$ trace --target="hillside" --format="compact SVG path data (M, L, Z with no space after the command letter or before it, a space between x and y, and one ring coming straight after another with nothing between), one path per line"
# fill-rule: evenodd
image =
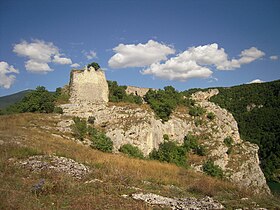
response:
M23 90L25 91L21 91L17 93L5 96L0 97L0 109L4 109L9 106L17 102L18 102L23 99L24 96L28 93L32 91L33 90Z
M182 197L181 203L189 199L194 203L194 196L199 201L206 201L208 208L213 199L219 202L228 209L244 208L255 209L262 207L273 209L280 208L279 200L268 196L255 196L245 189L240 189L228 182L170 164L155 161L134 159L120 154L108 154L84 146L78 141L74 141L71 132L62 132L63 128L58 122L72 119L63 115L49 114L36 114L26 113L13 115L0 116L0 177L0 192L0 209L160 209L165 206L159 205L161 196L155 196L155 194L163 196L166 201L174 201L166 198ZM136 199L141 195L151 196L159 203L154 205L150 205ZM52 169L47 168L48 164L53 164ZM47 158L43 163L42 157ZM60 164L60 168L56 166Z
M250 142L258 144L260 148L259 155L262 169L267 179L271 181L280 181L280 80L258 84L251 84L243 85L227 88L218 88L220 93L217 95L211 98L211 101L226 109L231 112L237 121L241 137L241 138Z

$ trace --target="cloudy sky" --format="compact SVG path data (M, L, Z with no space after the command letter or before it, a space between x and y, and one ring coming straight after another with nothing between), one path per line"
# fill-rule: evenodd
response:
M107 79L116 81L120 84L157 88L171 85L180 90L198 87L230 86L253 82L272 81L280 78L280 0L236 0L232 1L212 0L47 0L0 0L0 96L6 95L27 89L32 89L41 84L51 91L68 83L71 69L79 69L94 61L99 63L106 73Z

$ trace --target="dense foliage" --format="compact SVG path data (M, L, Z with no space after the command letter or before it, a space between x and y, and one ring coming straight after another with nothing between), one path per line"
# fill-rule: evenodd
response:
M112 102L126 102L131 103L142 104L142 98L139 96L134 95L132 94L128 95L126 92L127 86L119 86L117 82L115 81L106 81L108 82L109 92L109 101Z
M219 166L215 165L213 161L209 160L207 161L203 164L203 171L207 174L211 176L219 178L223 178L223 171Z
M165 141L159 145L159 149L158 150L154 149L149 155L150 160L151 159L158 160L164 162L173 163L179 166L187 167L186 153L186 149L183 147L176 144L175 142L171 141Z
M98 63L94 62L93 62L89 64L88 63L87 68L88 68L92 67L96 70L100 69L100 67Z
M144 156L141 150L137 147L130 144L124 144L126 145L122 145L119 150L121 152L128 155L129 156L142 159L144 158Z
M198 139L197 136L195 136L189 133L189 134L184 137L184 141L183 146L186 150L187 151L191 151L195 154L200 155L198 156L202 156L206 155L206 151L204 147L198 143Z
M105 135L106 134L98 130L91 125L88 126L86 120L78 117L74 117L73 119L74 123L71 127L74 137L82 141L87 137L91 140L91 144L90 146L95 149L100 150L104 152L112 152L113 148L113 143L111 139Z
M280 181L280 80L277 81L259 84L242 85L229 88L219 88L220 93L216 96L212 97L211 101L230 111L234 116L238 123L239 129L242 139L258 144L260 148L259 155L261 162L261 166L267 179L273 181Z
M73 119L74 123L71 127L74 137L80 140L83 140L85 137L87 133L87 125L86 120L82 119L78 117L74 117Z
M89 127L88 130L89 134L91 138L92 144L91 142L91 147L95 149L99 150L103 152L112 152L113 148L113 143L111 139L105 135L106 134L92 127Z
M173 110L179 105L187 105L189 101L185 98L184 99L183 94L177 91L171 86L167 86L162 90L154 90L150 89L146 94L144 98L145 100L150 106L154 111L156 115L164 121L168 121Z
M195 117L200 116L201 116L206 112L205 109L204 109L198 105L194 105L196 106L191 106L189 112L190 115Z
M38 86L35 90L25 95L22 100L8 107L7 106L6 113L9 113L7 114L13 113L34 112L49 113L53 112L55 106L54 102L55 100L55 96L51 93L45 89L46 88L42 86Z
M70 98L68 86L67 87L67 91L65 87L63 88L60 87L56 89L55 95L53 96L55 96L55 100L57 104L64 104L69 103L69 98Z

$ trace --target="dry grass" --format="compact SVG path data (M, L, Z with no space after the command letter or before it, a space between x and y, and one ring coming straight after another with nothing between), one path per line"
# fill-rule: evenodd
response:
M169 164L161 163L157 161L132 159L122 155L102 153L69 140L52 136L51 133L58 133L54 126L60 119L57 115L34 114L19 114L21 115L0 116L0 140L5 142L0 148L0 209L115 209L153 209L142 202L135 201L131 198L124 198L120 196L123 194L129 194L138 191L130 187L136 187L140 188L145 192L152 192L167 196L203 196L207 195L212 196L221 201L229 207L239 207L241 197L251 197L250 192L238 188L230 183L212 178L198 173ZM54 154L71 158L79 162L89 165L92 169L92 173L80 181L74 180L61 174L39 173L31 173L23 169L19 169L10 162L10 158L24 158L32 155L41 153L48 154ZM45 178L47 182L45 192L40 196L32 194L30 188L41 178ZM258 199L257 200L275 207L280 204L271 198ZM104 181L101 183L83 184L87 180L91 180L96 178ZM195 162L200 160L194 156L189 159ZM171 185L177 186L179 190L167 187ZM250 207L251 204L244 203L243 205Z

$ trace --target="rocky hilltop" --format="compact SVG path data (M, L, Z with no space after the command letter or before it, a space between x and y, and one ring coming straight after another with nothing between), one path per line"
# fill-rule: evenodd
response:
M158 148L159 144L163 142L163 135L167 133L172 140L182 143L185 135L189 133L199 136L200 143L206 148L207 152L206 159L211 159L224 170L227 178L231 181L243 187L249 187L257 193L270 193L264 176L259 166L258 151L258 146L247 142L243 142L239 135L237 123L231 113L209 101L209 99L214 95L218 94L218 90L214 89L207 92L196 92L192 96L196 103L205 109L208 113L213 112L216 116L212 121L204 116L199 119L195 119L185 111L175 110L168 121L164 123L160 120L156 118L155 113L145 106L123 106L108 104L108 87L104 73L100 70L97 71L93 68L71 73L70 89L71 97L70 104L61 105L65 115L72 116L77 116L86 118L93 115L96 119L95 124L104 130L114 143L114 148L116 152L123 145L129 143L139 147L145 155L149 154L154 148ZM192 161L192 167L196 170L200 171L204 160ZM232 140L230 147L224 143L224 138L231 138Z

